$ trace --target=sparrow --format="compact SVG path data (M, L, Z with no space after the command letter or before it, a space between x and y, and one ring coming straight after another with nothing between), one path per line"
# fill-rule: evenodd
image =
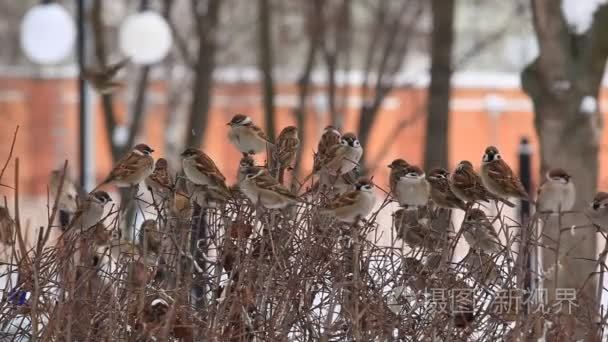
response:
M163 158L160 158L156 161L153 173L148 176L145 180L145 184L152 194L161 198L166 198L172 193L173 189L173 181L170 172L169 172L167 160Z
M394 159L388 166L389 170L390 168L389 181L391 191L394 191L401 177L405 175L407 167L409 167L409 163L402 159Z
M7 245L14 245L14 240L15 222L11 217L9 211L6 207L0 207L0 243Z
M391 173L389 178L392 192L401 206L408 208L409 207L417 207L426 205L428 201L430 191L430 187L425 177L425 173L419 167L412 165L403 168L402 164L395 165L391 164ZM398 159L392 163L396 162L400 163Z
M239 165L237 175L237 184L241 182L245 177L247 169L247 168L255 166L255 162L251 155L247 153L243 153L243 155L239 162Z
M103 185L109 184L113 184L119 187L123 187L136 186L153 172L154 168L154 160L150 153L155 151L145 144L138 144L126 155L121 158L116 164L106 179L95 188L96 190Z
M230 193L225 182L225 177L217 167L213 160L205 153L195 148L188 148L181 154L182 160L182 165L186 176L192 183L205 186L208 188L218 190L227 194Z
M267 145L272 145L263 131L257 126L253 122L250 117L241 114L237 114L226 124L230 126L228 137L231 143L237 147L240 152L244 153L255 154L266 150Z
M590 204L585 210L585 212L594 225L597 225L603 232L608 232L608 193L604 192L598 192L595 196L593 200Z
M97 224L102 218L105 206L112 200L106 191L95 191L90 193L74 215L73 219L68 227L68 231L76 231L80 232L85 231L97 225Z
M272 159L276 165L275 170L278 170L279 182L283 184L283 174L285 169L289 167L294 160L300 143L298 136L298 132L296 126L286 126L280 133L274 146Z
M297 197L288 189L277 181L265 168L255 166L247 168L245 179L239 183L239 190L255 205L259 203L264 207L270 209L281 209L297 202Z
M195 184L188 180L186 180L186 188L188 193L191 201L198 204L202 208L218 208L228 200L228 193L224 190L214 188L210 188L206 186ZM230 192L231 194L233 190L231 188Z
M480 283L485 284L496 284L496 282L499 278L499 269L491 255L487 254L483 252L470 249L468 253L462 261L467 268L471 276Z
M435 250L439 245L441 241L441 233L428 227L428 208L424 206L417 208L417 211L402 209L395 211L392 215L397 238L401 239L411 247L418 247L425 248L429 250Z
M57 209L58 207L58 216L60 225L64 230L70 222L71 218L78 208L78 201L84 196L81 196L81 190L66 174L64 177L63 184L61 188L61 194L57 197L61 181L63 170L52 170L50 177L50 194L52 199L58 198Z
M96 70L89 68L85 68L83 78L88 81L99 94L104 95L111 94L119 88L123 87L124 83L113 80L117 73L121 69L129 62L129 58L126 58L114 64L108 65L102 70Z
M502 246L495 230L483 211L477 208L472 208L467 213L462 224L461 228L463 231L463 236L472 249L477 250L491 254L495 253L501 250Z
M466 210L466 203L456 196L450 187L449 180L450 174L444 168L434 168L427 176L427 180L430 185L430 199L439 207L447 209L457 209Z
M493 146L486 147L485 153L482 159L481 174L481 178L484 185L491 193L501 198L506 199L510 197L515 197L521 199L528 200L529 196L519 178L515 175L511 169L501 157L497 148Z
M456 196L469 205L475 202L483 201L488 203L490 199L496 200L502 202L510 207L514 207L515 205L507 200L496 196L491 193L485 188L479 175L475 172L471 163L467 160L463 160L458 165L454 172L450 174L449 181L450 188Z
M318 143L317 150L314 156L313 170L319 170L321 166L321 162L327 158L327 154L330 149L334 146L340 144L342 134L333 126L329 125L325 127L325 128Z
M162 238L162 234L158 227L157 221L152 219L148 219L143 222L140 227L139 236L139 245L143 252L144 250L157 256L161 253Z
M537 205L537 212L549 212L554 213L572 210L576 197L576 193L575 186L571 180L571 176L567 172L560 168L554 168L547 172L545 182L538 188L536 207Z
M371 212L374 206L376 199L373 189L373 184L368 178L360 178L355 185L355 190L346 193L338 197L328 204L321 212L332 215L340 221L347 223L353 223L360 219L367 217Z
M316 171L323 171L333 176L345 174L349 172L357 166L363 153L363 150L355 134L351 133L347 133L341 136L339 144L333 146L328 150Z

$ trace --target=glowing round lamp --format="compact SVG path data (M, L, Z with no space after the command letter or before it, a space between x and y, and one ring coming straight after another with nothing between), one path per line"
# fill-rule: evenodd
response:
M172 41L172 37L170 29L165 19L154 11L147 10L128 16L120 27L119 38L119 42L120 48L123 54L131 58L132 62L139 64L152 64L161 61L168 53L171 47Z
M55 64L60 62L66 58L72 51L75 39L75 26L71 17L63 7L55 3L37 5L31 8L25 15L21 23L20 32L20 41L22 50L31 61L41 64Z

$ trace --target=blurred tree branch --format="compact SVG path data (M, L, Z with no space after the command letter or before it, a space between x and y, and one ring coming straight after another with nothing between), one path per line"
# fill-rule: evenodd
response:
M264 105L265 131L269 140L273 142L275 138L275 108L274 99L275 93L273 75L273 55L272 32L272 22L273 10L269 0L258 0L259 50L259 66L263 77L262 84L263 101Z

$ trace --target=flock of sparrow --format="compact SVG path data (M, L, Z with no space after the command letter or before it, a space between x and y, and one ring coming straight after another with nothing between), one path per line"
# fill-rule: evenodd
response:
M575 187L569 174L562 169L551 169L546 175L546 180L538 189L536 200L532 200L519 179L501 156L497 148L491 145L485 149L479 174L470 162L465 160L460 162L452 173L437 167L427 174L419 167L398 158L390 164L390 195L405 211L418 210L431 202L435 207L462 210L466 212L462 227L464 237L472 248L487 252L494 252L500 249L500 242L489 218L476 204L493 200L514 208L511 198L534 202L538 213L554 213L571 211L576 199ZM284 127L273 145L264 133L248 116L238 114L229 123L229 140L243 155L239 165L236 185L229 187L226 183L226 178L208 155L196 148L187 148L181 155L183 172L187 181L188 198L202 207L216 207L228 198L239 192L250 200L254 206L272 210L285 208L298 203L306 203L306 193L298 195L283 184L283 174L293 162L299 146L298 130L293 126ZM374 185L369 178L356 178L363 149L354 133L342 134L332 126L327 126L322 134L315 155L312 175L319 177L314 190L328 194L326 201L322 202L320 212L331 216L344 223L352 224L366 218L373 210L376 200ZM77 232L93 227L102 219L105 205L112 200L107 192L97 189L110 184L120 187L137 187L142 181L156 198L166 199L176 194L176 184L165 159L161 158L155 162L152 156L153 149L145 144L138 144L126 155L118 161L105 180L80 203L67 228ZM592 222L601 227L608 227L608 193L599 192L586 211ZM256 166L252 155L268 151L268 160L265 166ZM0 228L0 240L7 243L12 239L12 232ZM0 224L7 226L6 220L0 220Z

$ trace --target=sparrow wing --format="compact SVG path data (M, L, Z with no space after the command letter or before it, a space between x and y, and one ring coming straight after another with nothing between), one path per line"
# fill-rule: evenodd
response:
M131 152L119 160L114 168L110 173L108 177L105 182L108 182L119 179L118 180L127 178L133 174L143 169L151 167L151 163L154 163L150 159L145 156L138 154L134 152Z
M266 141L268 144L273 145L268 139L268 138L262 129L257 126L253 125L250 126L250 127L254 134L255 134L260 138Z
M285 197L295 200L298 198L287 188L281 184L273 177L268 174L264 174L255 178L254 179L257 187L271 191L275 192Z
M360 195L360 192L356 191L351 191L340 196L335 199L325 207L328 210L334 210L339 208L351 206L355 204L357 202Z
M480 177L474 173L466 169L463 169L458 171L454 172L452 179L453 185L465 193L467 197L474 198L479 198L486 201L485 194L485 189L481 183Z
M278 139L277 139L275 160L276 159L282 164L288 163L292 156L296 153L299 146L299 139L292 137L288 137L280 135Z
M528 195L520 180L513 172L509 166L501 159L492 162L488 164L488 177L492 178L492 180L498 184L508 193L521 196L521 197L528 198Z
M172 178L167 169L162 169L158 170L157 168L149 177L149 179L157 184L162 187L167 189L172 190L173 186L173 183Z
M225 184L225 177L218 168L214 162L209 156L202 152L197 159L196 157L196 162L195 167L202 173L208 177L216 184L217 184L223 188L228 188Z

